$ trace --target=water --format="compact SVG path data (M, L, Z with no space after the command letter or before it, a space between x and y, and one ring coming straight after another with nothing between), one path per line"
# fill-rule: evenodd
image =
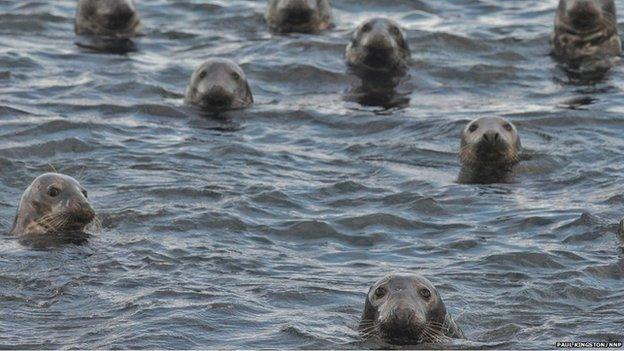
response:
M469 339L458 346L525 348L553 347L556 340L603 341L624 339L624 257L616 225L624 213L623 68L621 64L596 85L570 81L549 56L549 43L556 1L532 0L373 1L353 0L334 1L337 27L321 35L271 36L263 22L264 1L139 1L147 36L137 41L139 51L124 56L93 53L75 47L72 22L75 1L0 1L0 228L8 232L20 194L36 176L52 168L81 179L104 226L87 245L33 251L8 235L0 237L0 348L344 348L375 347L360 343L357 326L368 287L377 279L391 272L415 272L427 276L440 289L447 306ZM354 80L347 75L342 56L352 29L363 19L384 13L405 25L415 59L406 88L411 90L409 107L386 110L344 101L343 94ZM515 184L483 186L457 184L459 133L468 120L481 116L505 116L518 126L528 158ZM193 69L210 56L223 56L239 62L246 71L257 102L253 108L217 118L202 117L183 105L183 92Z

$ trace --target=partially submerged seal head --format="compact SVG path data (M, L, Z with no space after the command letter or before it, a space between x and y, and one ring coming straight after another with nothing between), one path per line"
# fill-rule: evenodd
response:
M17 215L10 233L14 235L40 235L73 232L83 232L86 226L94 220L95 213L87 198L87 192L78 181L69 176L56 173L46 173L36 178L23 194L20 201Z
M513 176L513 168L519 161L519 154L521 150L521 142L516 127L506 119L498 117L483 117L470 122L464 129L461 136L461 146L459 157L462 167L459 177L458 182L465 183L485 184L510 182Z
M614 0L560 0L556 15L553 39L553 52L556 57L565 60L576 60L595 57L600 58L617 56L621 54L621 40L618 34L616 8Z
M330 27L332 16L331 6L328 0L269 0L265 17L268 24L271 29L277 32L284 33L292 32L313 33L322 31Z
M406 38L405 34L398 23L392 20L384 18L375 18L362 23L354 32L352 40L348 45L346 49L346 60L349 66L353 68L368 71L391 73L399 73L404 72L407 67L411 54Z
M464 338L464 334L447 311L444 303L439 293L432 283L423 277L415 275L390 275L376 282L370 289L367 295L363 315L359 326L359 330L364 339L377 339L383 342L398 345L415 345L425 343L438 343L451 338Z
M121 38L130 38L141 34L141 22L135 5L134 0L80 0L78 4L75 21L75 32L79 35L88 35Z
M214 111L237 109L248 107L253 103L253 97L244 72L237 64L230 60L224 59L216 58L205 61L192 75L190 82L186 92L185 99L186 103L196 106L205 110Z

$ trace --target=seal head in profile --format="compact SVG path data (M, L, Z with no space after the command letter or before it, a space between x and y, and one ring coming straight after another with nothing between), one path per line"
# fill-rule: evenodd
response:
M265 16L267 22L270 28L275 31L281 33L297 32L306 33L315 33L326 29L331 26L332 13L331 6L328 0L269 0Z
M95 214L87 198L87 192L78 181L69 176L56 173L46 173L36 178L22 195L17 215L10 233L14 235L38 235L73 232L83 232L86 226L94 220Z
M601 58L619 56L622 50L621 40L618 34L616 8L614 0L560 0L556 15L554 32L552 40L554 55L563 60L573 61L588 58Z
M461 136L461 146L459 157L462 167L459 177L458 182L463 183L485 184L511 182L513 175L513 168L520 161L521 142L516 127L506 119L498 117L483 117L470 122L464 129Z
M346 60L348 65L352 68L359 70L388 73L401 73L405 71L411 56L411 52L407 42L405 34L398 23L392 20L384 18L374 18L363 23L358 27L353 35L352 41L347 45L346 52Z
M133 0L80 0L78 4L75 21L75 32L79 35L88 35L121 38L127 38L136 36L141 34L141 22L135 5Z
M214 111L237 109L248 107L253 103L253 97L244 72L237 64L230 60L225 59L215 58L205 62L192 74L189 85L186 92L185 99L187 104L193 105L205 110Z
M398 345L416 345L424 343L439 343L450 338L464 338L464 334L448 312L439 293L432 283L423 277L415 275L390 275L376 282L370 289L367 295L363 315L359 326L359 330L364 339L377 339L383 342Z

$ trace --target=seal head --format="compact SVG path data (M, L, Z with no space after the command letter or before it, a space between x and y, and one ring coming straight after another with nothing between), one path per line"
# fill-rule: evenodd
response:
M346 59L349 66L353 68L367 71L382 72L403 72L406 70L411 53L404 32L400 27L398 23L392 20L383 18L374 18L363 23L356 29L351 42L347 45L346 52Z
M513 174L513 168L519 161L519 154L521 150L521 142L516 127L506 119L498 117L483 117L470 122L463 130L461 138L461 147L459 156L462 167L458 181L462 183L490 184L495 183L510 182Z
M559 58L566 60L576 60L595 57L599 58L617 56L621 54L621 40L618 34L616 8L614 0L560 0L555 20L555 27L553 37L553 54Z
M10 233L14 235L38 235L73 232L82 232L86 226L94 220L95 214L87 198L87 191L72 177L56 173L46 173L36 178L23 194L18 209L17 215Z
M253 97L244 72L237 64L230 60L217 58L208 60L204 63L192 74L190 83L187 89L185 99L186 103L211 111L218 111L244 108L250 106L253 102Z
M269 0L265 17L271 29L280 33L298 32L305 33L317 33L330 27L332 15L331 6L328 0Z
M79 0L75 22L75 32L79 35L90 35L120 38L127 38L136 36L141 34L141 22L135 5L133 0Z
M370 289L367 295L363 315L359 326L359 330L364 339L375 338L387 343L398 345L415 345L425 343L438 343L450 338L464 338L464 334L447 311L441 296L433 284L423 277L415 275L390 275L376 282Z

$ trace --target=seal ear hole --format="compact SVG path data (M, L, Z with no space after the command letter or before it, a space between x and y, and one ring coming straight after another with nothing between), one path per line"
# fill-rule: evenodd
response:
M383 287L378 287L375 291L374 295L376 299L380 299L384 297L387 293L387 289Z
M508 123L506 123L503 127L506 131L511 132L513 129L512 125Z
M474 123L470 125L468 129L470 133L471 132L475 132L478 128L478 124Z
M59 194L60 196L61 191L60 189L54 186L52 186L48 188L47 193L50 197L57 197Z
M432 295L430 290L426 288L423 288L419 290L419 294L426 300L429 300L431 298L431 294Z

